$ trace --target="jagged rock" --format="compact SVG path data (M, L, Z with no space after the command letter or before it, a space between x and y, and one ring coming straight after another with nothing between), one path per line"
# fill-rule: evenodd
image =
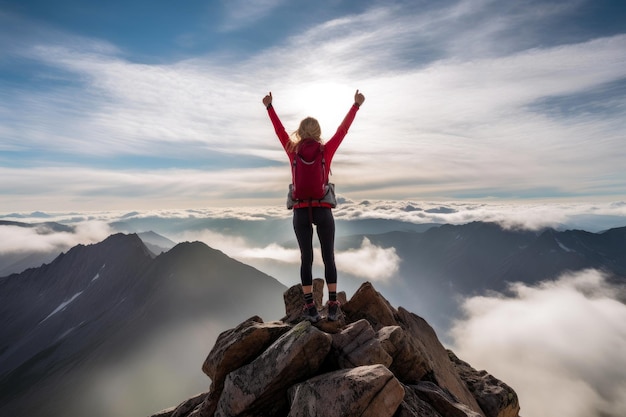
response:
M287 316L280 322L265 323L256 316L221 334L203 366L205 373L214 380L209 391L186 401L175 409L164 410L157 417L256 417L261 416L292 417L321 415L325 416L362 417L520 417L517 396L513 390L484 371L478 372L443 347L432 328L420 317L401 308L395 309L366 282L344 306L345 320L334 322L320 321L314 325L301 319L302 291L300 284L290 288L284 295ZM316 302L320 304L324 280L317 279L314 285Z
M376 336L387 353L391 356L393 360L389 368L401 382L405 383L418 382L428 371L424 359L418 355L418 351L415 347L415 345L400 326L386 326L379 330Z
M466 405L461 403L452 395L433 383L427 381L423 381L414 386L409 387L416 391L418 397L428 402L440 414L445 417L480 417L480 414L472 410Z
M431 326L422 318L400 307L397 311L399 324L403 328L410 339L417 356L421 358L426 369L426 374L421 378L426 378L451 394L461 403L464 404L479 415L484 416L483 412L473 396L464 382L460 377L449 357L447 351L440 342Z
M290 330L290 326L281 322L274 322L264 323L260 317L254 316L233 329L227 330L219 335L214 346L203 365L202 370L212 380L214 385L222 385L227 374L251 361L255 358L280 336Z
M404 397L404 390L401 384L384 365L371 365L327 373L310 379L293 387L291 391L291 410L288 417L306 417L313 416L336 417L354 416L367 417L392 417Z
M372 327L367 320L362 319L345 327L341 332L332 336L332 344L331 355L340 369L351 368L368 365L381 364L387 367L391 364L393 360L389 354L384 350L375 333Z
M218 337L213 348L207 357L202 367L203 372L212 380L210 390L200 405L196 407L195 413L189 416L210 416L215 412L227 374L249 363L254 359L270 345L283 334L290 330L291 326L281 322L274 322L264 323L260 317L254 316L234 328L221 333Z
M238 416L243 413L272 415L286 406L287 399L286 390L297 382L313 375L323 362L331 347L331 336L312 326L308 321L304 321L282 336L254 361L230 373L225 380L223 391L214 417Z
M342 308L344 313L347 317L347 322L354 322L362 319L366 319L376 331L383 327L397 325L395 317L395 310L373 287L368 281L360 287L353 296Z
M449 357L481 408L487 417L514 417L518 416L520 409L518 398L513 389L503 382L497 379L485 371L478 371L465 362L461 360L452 352L448 350Z

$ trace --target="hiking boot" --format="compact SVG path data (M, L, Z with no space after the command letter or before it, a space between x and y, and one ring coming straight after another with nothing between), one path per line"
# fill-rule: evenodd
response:
M340 307L340 302L336 301L329 301L328 304L328 311L327 320L330 321L334 321L338 320L342 313Z
M317 323L321 318L318 311L316 306L314 302L310 304L305 304L303 311L302 317L312 323Z

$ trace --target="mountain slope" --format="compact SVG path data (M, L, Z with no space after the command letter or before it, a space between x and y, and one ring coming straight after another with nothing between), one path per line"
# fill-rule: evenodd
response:
M220 316L224 307L211 299L238 303L241 307L227 318L233 322L261 311L279 316L284 287L272 278L198 242L181 244L155 258L137 235L116 234L97 244L76 246L49 264L0 279L0 387L0 414L11 413L19 415L50 415L51 398L62 404L62 395L75 380L71 377L75 371L92 369L96 364L115 360L117 355L130 351L165 325L178 326L187 318Z
M546 230L527 247L522 250L508 266L506 271L503 275L503 279L509 281L521 281L528 282L530 276L537 280L553 277L565 271L573 271L591 268L603 270L610 274L613 280L618 280L618 277L626 277L626 227L611 229L601 233L593 233L577 230L558 232L551 229Z

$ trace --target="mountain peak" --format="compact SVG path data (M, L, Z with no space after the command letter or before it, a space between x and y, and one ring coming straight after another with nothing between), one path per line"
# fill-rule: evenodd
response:
M513 389L484 371L477 371L441 344L432 328L424 319L402 308L395 309L370 283L364 283L349 301L343 292L338 295L344 312L340 320L332 322L325 318L314 324L301 320L302 285L293 286L284 293L286 315L282 320L266 323L257 315L220 335L202 367L212 382L209 391L184 401L178 406L156 413L153 417L180 417L203 416L212 417L265 415L280 416L316 415L353 417L360 416L384 417L429 415L445 417L454 416L478 417L519 416L519 401ZM327 308L321 305L324 282L320 279L314 279L314 299L323 315Z

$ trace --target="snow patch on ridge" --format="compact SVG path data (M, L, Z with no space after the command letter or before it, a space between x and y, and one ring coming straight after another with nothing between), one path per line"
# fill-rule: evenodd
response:
M48 319L52 316L63 310L79 296L84 292L80 291L72 296L71 298L63 302L51 313L38 324L40 324L47 320Z

